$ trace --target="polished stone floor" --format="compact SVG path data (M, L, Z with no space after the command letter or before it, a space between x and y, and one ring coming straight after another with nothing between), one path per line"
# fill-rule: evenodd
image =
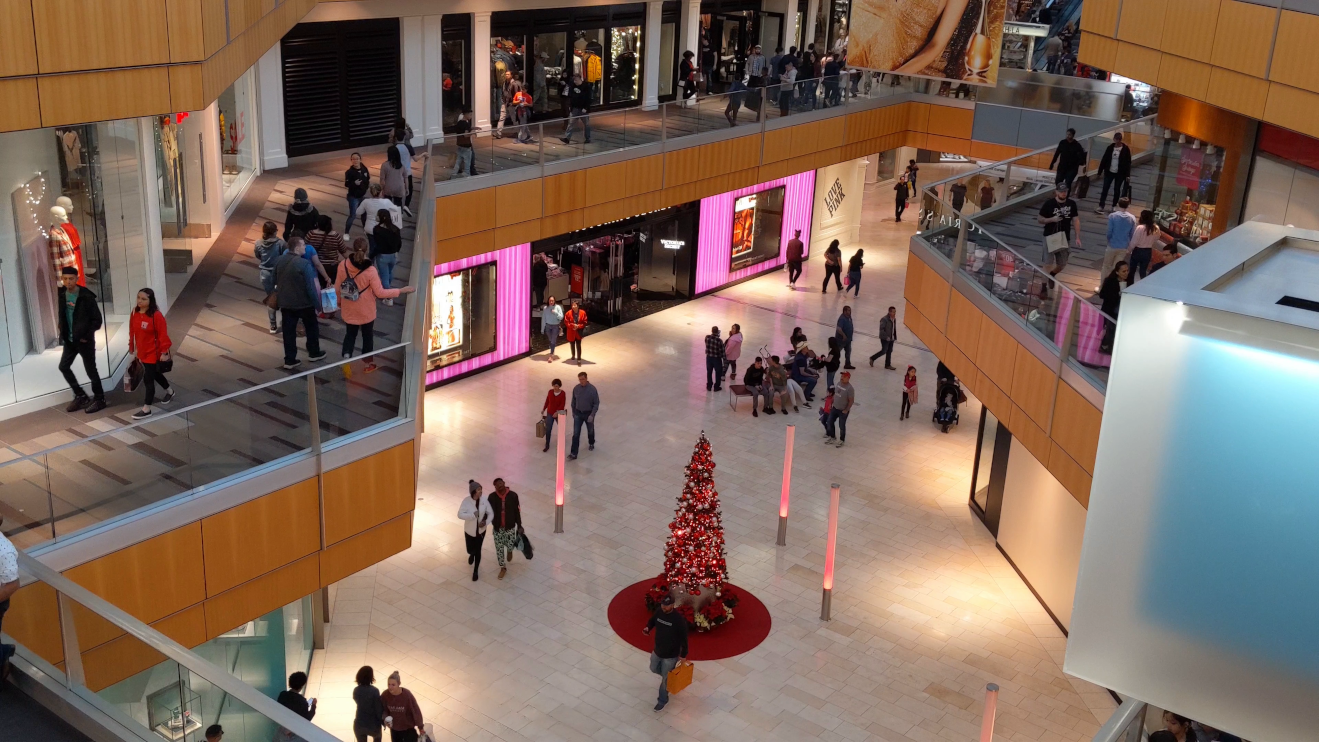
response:
M381 685L397 669L441 740L971 740L978 736L986 683L1001 686L996 740L1089 740L1114 707L1106 692L1061 672L1065 638L966 507L979 402L963 410L964 424L945 436L928 421L936 359L903 329L894 364L916 366L927 391L909 421L897 421L901 374L868 367L880 317L890 303L899 307L911 224L879 220L885 209L871 209L862 231L867 263L859 298L819 293L820 257L809 265L795 293L779 271L585 339L585 366L601 395L597 449L568 464L565 533L552 534L555 462L532 433L550 379L572 381L579 368L527 358L429 392L412 548L338 584L334 592L327 650L316 652L308 695L321 698L316 723L351 740L352 682L359 665L371 664ZM659 714L653 711L657 678L647 671L647 655L622 642L609 627L605 608L616 591L661 571L664 540L692 447L702 430L712 441L732 581L756 593L772 614L774 626L765 643L738 658L696 664L695 682ZM702 339L712 325L742 324L748 360L763 345L781 354L795 325L823 346L844 303L857 312L857 401L845 448L825 447L814 410L753 418L745 401L734 413L725 394L704 391ZM533 562L516 557L502 582L487 538L480 582L471 582L457 510L470 477L489 485L501 476L521 495L525 525L537 548ZM829 483L842 485L842 501L832 622L819 617ZM786 423L797 425L788 546L774 546Z

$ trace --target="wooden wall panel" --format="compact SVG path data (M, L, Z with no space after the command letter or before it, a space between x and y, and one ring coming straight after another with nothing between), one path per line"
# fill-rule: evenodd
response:
M314 477L201 520L207 596L214 596L235 586L309 555L320 548L319 496Z
M1052 411L1056 374L1024 347L1018 344L1010 393L1013 402L1035 422L1042 430L1048 430Z
M493 241L494 249L500 249L507 247L535 241L542 237L542 219L534 219L509 226L498 228L494 231Z
M5 632L26 648L53 665L63 661L63 653L57 592L44 582L34 582L21 588L11 596L9 609L4 616L3 628Z
M1219 13L1220 0L1167 0L1166 17L1170 21L1163 26L1161 47L1163 51L1188 59L1207 63L1211 61L1215 34Z
M190 111L204 109L209 104L205 99L202 81L202 66L198 64L189 64L185 65L176 65L169 67L170 102L173 111Z
M837 117L821 120L818 124L818 141L820 149L826 149L839 147L846 143L845 117Z
M763 138L763 146L761 160L761 164L767 164L787 159L792 156L792 145L793 139L792 128L780 128L766 131ZM670 182L666 174L666 184Z
M1001 390L985 372L982 368L977 377L975 394L982 402L999 420L1010 421L1012 404L1007 394Z
M343 579L365 568L381 561L410 547L412 532L412 514L409 513L332 546L321 553L321 585L328 585Z
M1142 81L1157 80L1161 55L1159 51L1126 42L1119 42L1118 50L1113 69L1123 76ZM1124 3L1124 8L1128 5L1135 5L1140 3Z
M495 221L495 201L484 189L475 191L447 196L437 199L436 239L442 240L492 229L496 226Z
M165 661L166 657L136 638L125 635L95 648L81 652L87 688L96 692ZM205 619L202 607L198 605L154 623L152 627L185 647L192 648L206 641Z
M989 316L982 315L979 346L975 360L977 366L1001 389L1010 389L1012 384L1017 352L1019 344ZM1006 415L1001 415L1000 418L1006 419Z
M582 209L577 209L569 212L551 214L547 212L546 216L542 218L542 235L547 236L553 236L581 229L585 226Z
M946 342L943 355L938 358L960 379L964 380L969 379L974 380L977 375L978 371L971 359L963 353L951 342ZM945 338L950 341L952 338Z
M926 138L926 148L940 152L945 152L967 156L971 155L971 143L969 139L963 139L947 137L932 134L928 134Z
M1088 509L1091 485L1091 475L1085 471L1058 446L1056 442L1051 445L1049 460L1047 466L1050 472L1084 508Z
M980 329L984 314L959 291L952 291L946 328L946 337L954 345L974 364L979 345Z
M904 288L903 295L907 302L916 305L920 305L922 298L920 292L924 277L924 273L930 270L922 260L916 257L909 252L904 282Z
M1115 66L1118 47L1118 42L1114 39L1082 31L1079 52L1079 59L1084 63L1103 69L1110 69Z
M1315 60L1315 41L1319 36L1319 16L1283 9L1279 22L1269 75L1269 80L1313 92L1319 92L1319 66Z
M1267 99L1270 85L1266 81L1218 67L1212 67L1206 101L1212 105L1229 110L1257 119L1264 118Z
M0 77L37 74L39 70L33 21L31 0L0 0Z
M1265 109L1265 117L1268 121L1313 137L1319 137L1319 119L1314 114L1319 108L1319 95L1306 91L1272 82L1269 86Z
M212 639L241 625L247 621L305 596L330 583L320 581L320 559L324 552L319 552L206 600L204 605L205 615L206 640Z
M937 272L928 269L923 272L921 288L919 294L921 302L918 306L922 312L933 324L935 329L943 334L946 327L947 320L950 285Z
M701 160L703 147L692 147L665 153L664 182L666 187L695 182L701 179Z
M5 103L0 108L0 131L14 131L41 127L41 115L36 78L16 78L12 79L0 79L0 99Z
M587 203L585 192L588 171L582 170L550 176L544 179L543 194L543 214L547 216L583 208Z
M502 227L542 217L542 178L534 178L526 181L495 187L495 227Z
M1169 90L1201 100L1206 98L1210 81L1210 65L1170 54L1163 54L1160 63L1157 86Z
M486 253L495 249L495 230L487 230L465 236L437 241L434 260L434 264L438 266L444 263Z
M819 122L793 126L786 129L790 134L790 157L797 157L814 152L820 149L819 136Z
M1056 443L1089 474L1093 473L1101 421L1101 412L1065 382L1059 384L1052 421L1051 436Z
M415 509L414 454L413 442L409 441L342 467L325 472L323 480L326 544L331 545Z
M228 42L225 0L200 0L202 10L204 53L208 57L218 51Z
M919 310L907 301L903 318L906 326L914 336L933 352L936 357L943 355L946 347L946 341L944 337Z
M974 113L972 109L955 108L944 106L931 106L928 121L928 134L952 138L969 140L971 136Z
M1087 0L1082 5L1082 13L1080 27L1086 31L1116 39L1119 14L1121 4L1120 0Z
M664 159L662 155L654 155L627 161L625 171L625 176L630 196L657 191L663 188L664 182ZM752 159L758 158L758 147L752 153ZM746 165L746 167L755 166L753 162ZM756 139L749 136L748 140Z
M1121 6L1117 39L1153 49L1160 49L1167 7L1169 0L1139 0L1135 2L1123 2Z
M1031 453L1044 467L1048 466L1051 441L1045 431L1035 424L1025 412L1017 405L1013 403L1009 419L1006 423L1012 433Z
M1269 64L1273 43L1278 11L1274 8L1238 0L1221 0L1211 60L1214 65L1259 78L1264 78Z
M202 601L206 597L200 522L194 522L71 569L64 573L66 577L146 623L151 623ZM107 641L121 632L79 605L74 611L80 646L86 649Z
M905 128L910 132L914 132L923 133L928 132L928 123L930 112L931 104L922 102L910 102L906 104L906 124Z
M201 0L166 0L166 7L170 62L181 62L200 61L206 58L204 39Z
M33 0L32 11L40 72L46 73L166 64L170 62L166 7L164 0Z
M85 122L140 117L171 112L168 69L162 66L37 77L42 121L41 125L46 127Z

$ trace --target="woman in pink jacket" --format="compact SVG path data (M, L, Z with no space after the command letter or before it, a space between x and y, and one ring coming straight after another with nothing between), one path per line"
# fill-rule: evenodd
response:
M353 240L350 255L338 265L335 282L335 286L343 319L347 327L342 350L342 357L347 360L352 354L359 330L362 335L362 352L365 356L373 351L373 327L377 314L376 301L415 292L415 287L409 286L397 289L383 287L378 273L372 261L368 258L368 241L360 236ZM378 366L369 358L364 369L368 373L375 371Z

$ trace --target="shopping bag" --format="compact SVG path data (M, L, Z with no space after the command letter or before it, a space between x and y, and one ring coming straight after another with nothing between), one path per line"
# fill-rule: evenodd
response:
M334 288L330 287L320 290L321 305L321 311L327 314L336 312L338 308L338 297Z
M1059 251L1068 247L1068 241L1066 232L1061 230L1045 236L1045 243L1047 251L1051 253Z
M125 392L132 392L137 389L144 377L145 371L144 365L135 357L131 363L124 377L123 385Z
M1075 194L1077 199L1082 199L1086 198L1091 183L1089 175L1083 174L1077 178L1075 185Z
M518 547L519 549L527 560L533 559L534 551L531 543L524 532L520 532L519 536Z
M537 438L542 439L546 436L546 424L544 418L541 418L537 420L535 428Z
M690 685L693 679L694 667L692 663L685 660L680 660L673 670L668 673L667 680L667 689L669 693L675 694L681 691Z

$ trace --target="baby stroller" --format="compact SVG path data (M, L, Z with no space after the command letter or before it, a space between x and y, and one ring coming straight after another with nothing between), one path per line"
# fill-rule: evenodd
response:
M960 386L955 378L944 378L940 380L936 398L936 408L932 416L932 422L940 426L943 433L948 433L950 426L959 424L958 404L961 394Z

